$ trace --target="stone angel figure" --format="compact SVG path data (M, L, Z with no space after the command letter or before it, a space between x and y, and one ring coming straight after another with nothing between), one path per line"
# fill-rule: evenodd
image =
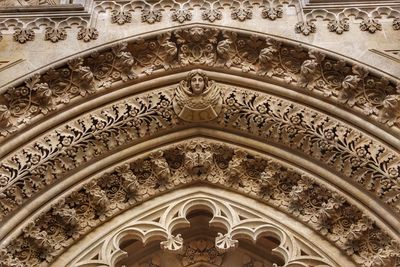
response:
M173 101L173 108L178 117L185 121L196 122L210 121L217 118L222 109L222 99L220 89L220 87L208 78L205 72L201 70L191 70L188 74L185 80L181 81L179 85L175 90L175 95Z

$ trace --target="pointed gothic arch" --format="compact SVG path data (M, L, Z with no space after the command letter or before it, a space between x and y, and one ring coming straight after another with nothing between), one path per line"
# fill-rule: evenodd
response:
M197 27L166 31L112 45L99 52L88 51L82 57L69 60L66 64L43 72L4 92L1 110L2 151L1 176L3 183L1 194L2 229L0 233L5 245L2 249L5 266L21 265L50 264L70 246L100 225L123 212L162 193L154 189L187 186L174 175L175 170L192 182L205 180L210 185L232 190L251 197L289 214L320 235L345 254L350 254L355 265L388 266L396 264L399 235L399 138L398 86L396 80L315 48L300 46L294 42L268 36L252 36L247 32L210 28L198 25ZM184 80L188 71L201 67L220 89L222 111L214 121L182 121L173 106L179 81ZM191 153L204 158L206 165L174 168L172 158L181 152L181 161ZM109 173L118 180L123 200L111 198L106 186ZM281 172L289 171L290 175L277 179L271 172L277 163ZM259 193L277 188L281 180L288 190L283 192ZM78 216L80 206L88 208L89 217ZM141 199L130 200L130 196L138 194L137 189L143 190ZM134 174L127 178L118 174L122 169ZM149 177L140 182L136 180L143 172ZM226 168L215 166L218 156ZM212 181L216 170L220 171L217 182ZM20 250L30 257L18 258ZM175 154L163 153L174 147ZM88 202L73 202L76 197ZM153 170L146 174L145 166ZM222 157L218 149L225 149Z

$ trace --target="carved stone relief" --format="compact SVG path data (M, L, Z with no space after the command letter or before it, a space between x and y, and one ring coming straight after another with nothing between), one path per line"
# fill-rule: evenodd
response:
M25 229L23 234L1 249L5 266L33 266L40 263L48 264L78 238L106 220L133 206L159 194L181 186L203 181L252 196L294 216L322 235L350 256L360 266L390 266L399 258L398 241L393 239L362 211L347 201L340 193L331 191L307 175L286 167L274 160L257 156L237 148L201 139L195 139L190 141L166 147L155 154L126 163L86 183L83 187L60 199L58 203L40 216ZM166 240L161 244L164 249L183 252L184 241L180 235L172 235L172 227L168 226L163 229L170 229L163 235ZM219 234L215 241L217 252L222 253L237 246L237 242L230 234L236 233L234 228L228 228L228 234ZM240 177L232 178L232 167L241 173ZM170 221L179 224L179 219Z
M41 75L36 75L26 81L26 84L10 88L0 98L2 125L0 135L6 136L28 123L30 119L69 101L78 96L83 96L112 86L119 81L128 82L128 80L147 76L158 70L176 69L192 64L205 65L216 69L235 70L239 69L249 74L269 82L286 83L317 96L322 96L328 100L347 108L351 108L356 112L388 126L400 127L400 102L396 100L400 93L400 85L397 81L375 75L363 67L356 65L352 66L340 59L335 59L320 52L269 37L253 36L227 31L220 31L214 28L199 28L177 30L144 40L139 38L129 43L121 43L108 50L93 53L88 57L71 60L67 65L57 69L51 69ZM97 33L88 28L84 28L79 32L80 38L89 40L97 37ZM38 87L49 87L45 98ZM387 102L392 102L389 108ZM386 114L390 114L390 118Z
M175 91L173 102L174 110L178 117L185 121L194 122L209 121L217 118L222 109L222 99L219 86L214 83L214 81L209 81L207 75L203 72L199 70L194 70L189 73L186 80L181 82Z
M155 218L151 216L153 220L132 220L120 226L118 231L111 231L99 241L100 246L84 253L88 255L79 255L79 258L71 261L71 266L97 263L106 266L114 266L114 263L123 258L127 253L122 251L118 243L128 235L144 242L149 239L158 240L168 239L160 242L162 248L169 250L169 248L165 248L165 244L174 242L171 238L171 231L178 231L183 230L182 221L187 223L187 210L191 209L200 204L205 208L210 208L213 212L213 218L209 222L210 226L219 225L228 231L227 236L231 239L239 237L255 241L261 237L271 236L277 239L277 243L271 252L278 256L264 261L277 259L280 264L284 262L286 266L318 264L325 266L334 266L332 260L321 255L321 250L308 242L300 241L292 232L285 229L279 224L259 215L253 214L250 210L245 216L237 207L228 201L209 196L198 197L190 196L181 200L174 201L166 206L159 208L161 215ZM214 266L232 266L225 264L235 251L240 254L239 261L235 266L253 266L257 264L263 266L263 263L247 255L240 255L244 252L236 251L237 247L221 251L217 243L212 241L210 236L206 239L207 235L194 239L184 240L180 237L177 245L181 248L172 247L173 265L170 260L163 259L167 253L161 253L151 258L151 263L156 266L184 267L189 266L202 266L201 264L208 263ZM96 260L91 259L97 254Z
M243 22L253 18L255 13L265 19L273 20L283 17L289 7L295 8L296 12L301 14L300 18L296 24L292 26L294 31L306 35L316 32L321 23L317 19L321 18L328 21L328 31L340 34L350 29L349 21L353 24L359 24L360 30L372 33L382 30L382 23L386 23L385 17L393 19L391 23L394 31L399 29L400 10L395 3L370 3L366 5L362 2L344 6L339 3L323 6L314 6L298 0L286 1L275 0L271 1L256 0L236 1L216 1L210 0L204 1L200 4L196 1L161 0L157 2L147 1L136 1L132 0L127 2L90 0L92 7L80 17L86 21L85 25L78 25L91 30L85 30L77 36L79 40L88 42L96 38L83 38L82 34L87 36L96 31L96 17L107 9L112 9L108 13L109 21L114 24L121 25L131 23L135 12L141 12L141 22L152 24L160 22L162 17L167 18L174 22L183 23L193 21L193 11L200 5L201 15L201 21L215 22L221 20L223 16L230 16L233 21ZM37 6L60 5L60 0L7 0L0 3L0 7L21 6ZM53 28L61 21L71 19L74 15L69 15L65 10L59 11L59 15L55 9L53 15L41 21L46 28ZM17 19L19 24L24 25L35 24L40 15ZM0 23L5 25L4 29L12 29L14 20L0 18ZM32 27L27 29L33 36L38 27ZM45 40L56 42L63 39L45 38ZM17 42L25 43L22 38L15 38Z
M394 212L398 213L400 194L397 181L399 177L400 159L392 150L358 131L325 115L299 105L273 97L252 92L248 90L222 87L221 91L223 107L221 115L210 123L223 128L228 128L258 136L267 141L282 145L293 151L297 151L327 167L342 173L344 177L357 183L386 203ZM175 89L171 89L135 97L110 106L72 122L50 133L3 160L0 166L1 186L2 217L16 209L29 198L64 176L71 170L102 155L108 151L163 130L175 128L183 123L176 114L173 105ZM209 162L198 162L197 153L204 150L201 146L193 147L193 153L189 166L197 167L195 171L201 173L208 169ZM47 96L48 87L42 84L36 84L37 91L43 91L43 95ZM84 83L90 91L91 73L86 80L77 78L80 83ZM88 72L78 61L74 68L78 72ZM381 115L390 118L391 102L389 101L385 110L389 112ZM3 127L8 127L9 120L5 117ZM74 71L68 77L75 77ZM10 116L5 110L3 116ZM217 93L216 100L220 97Z

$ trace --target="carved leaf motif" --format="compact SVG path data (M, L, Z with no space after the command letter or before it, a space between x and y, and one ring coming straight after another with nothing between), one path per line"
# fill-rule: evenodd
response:
M336 34L341 34L345 31L348 31L349 29L349 23L347 19L342 19L340 20L333 20L329 21L328 25L327 26L329 31L334 32L338 33Z
M373 18L366 18L368 19L364 19L360 24L360 29L363 31L369 31L370 33L374 33L377 31L383 30L382 29L382 24L377 20Z
M45 31L45 40L48 40L54 43L55 43L61 40L65 40L67 37L66 29L64 28L59 28L47 27Z
M263 18L267 18L271 20L275 20L277 18L282 18L283 14L283 9L280 7L269 7L271 8L266 8L262 10L262 14L261 12Z
M220 10L213 8L209 8L202 11L202 18L203 20L207 20L211 22L213 22L217 20L221 20L222 18L222 12Z
M83 40L84 42L88 42L92 40L96 40L98 38L98 34L99 34L97 29L88 27L81 27L79 31L78 30L77 39L79 40Z
M116 23L120 25L122 25L126 23L130 23L132 20L132 16L131 12L127 11L125 11L121 9L122 10L112 10L112 12L111 19L112 23Z
M311 33L317 32L316 31L316 26L314 22L310 21L305 21L307 22L298 22L295 26L295 32L297 33L301 33L306 36L307 36Z
M33 41L35 36L35 32L31 29L25 28L16 28L13 35L14 40L22 44L27 42L28 41Z
M162 17L162 15L161 10L157 9L149 8L142 10L141 18L142 22L146 22L150 24L152 24L156 22L160 22Z
M183 22L192 20L192 14L189 10L183 9L178 9L173 12L171 16L173 22L174 21L178 21L179 23L183 23Z

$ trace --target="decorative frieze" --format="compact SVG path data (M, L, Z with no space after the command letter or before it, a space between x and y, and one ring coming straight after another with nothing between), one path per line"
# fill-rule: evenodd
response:
M253 19L255 15L261 13L260 18L267 18L271 20L282 17L288 8L295 8L297 13L301 14L300 19L296 24L291 26L295 32L307 35L315 32L322 23L316 18L322 18L329 21L327 30L340 34L350 29L350 23L360 23L360 29L372 33L379 31L382 27L381 14L388 14L388 18L393 18L393 29L398 29L397 22L400 15L400 10L395 4L382 6L377 3L366 5L357 5L352 7L336 5L332 6L309 6L301 1L292 1L288 3L280 1L273 1L269 2L257 0L237 1L226 1L222 3L208 0L201 4L201 21L215 22L225 16L237 21L242 22ZM155 3L144 1L128 1L122 5L117 1L105 1L93 0L93 7L86 11L79 10L79 6L73 6L82 13L80 17L71 11L64 9L54 12L52 16L45 15L45 20L40 12L37 17L30 15L25 17L15 18L20 22L16 25L14 19L10 19L6 16L2 20L0 14L0 25L4 25L3 30L22 25L32 25L29 29L35 34L40 27L34 27L35 24L49 28L53 28L58 23L74 19L76 23L80 18L83 22L77 25L84 28L82 33L78 35L78 40L90 41L96 38L83 36L90 36L86 29L98 30L95 21L100 12L111 9L106 13L110 18L111 23L119 25L132 22L133 16L139 11L142 23L154 24L160 22L162 18L171 20L179 23L192 22L193 14L197 7L196 1L189 1L182 3L176 0L162 0ZM53 41L57 39L45 36L45 40ZM25 37L14 40L25 43ZM58 4L52 0L52 5ZM65 5L58 5L64 8Z
M347 201L340 193L329 190L307 175L286 167L274 160L258 156L234 147L201 139L195 139L164 148L155 154L129 162L117 167L113 170L93 179L81 188L64 197L54 206L42 214L24 230L22 235L2 249L2 253L8 257L1 258L3 264L8 265L16 262L21 266L32 266L39 263L47 265L76 239L85 234L105 220L149 198L181 186L203 181L250 195L298 218L348 254L360 266L391 266L399 256L398 244L358 208ZM217 255L237 246L237 241L228 234L235 231L234 223L231 223L227 234L219 234L215 241ZM171 236L161 244L166 250L179 251L185 255L182 236ZM243 174L232 181L232 168ZM174 229L171 225L164 229ZM28 255L23 258L18 255Z
M380 77L357 65L352 66L344 61L329 57L320 52L269 37L258 36L253 37L228 31L221 31L214 28L197 27L190 29L183 29L142 40L133 40L130 44L121 43L110 49L93 53L85 58L74 60L80 62L78 66L67 65L27 80L25 84L7 90L1 99L2 111L1 115L2 119L0 134L6 136L18 128L27 124L31 118L49 110L56 109L58 104L67 103L73 98L95 92L94 88L109 88L115 83L149 75L156 70L175 69L192 64L211 66L217 70L221 68L234 70L239 68L244 72L261 77L268 81L289 83L301 90L306 90L317 96L322 96L344 107L350 107L355 111L389 126L399 127L400 121L399 103L396 97L400 95L400 85L384 77ZM81 38L88 41L97 37L97 32L90 28L82 28L79 34ZM49 88L44 95L44 89L38 90L40 86Z

